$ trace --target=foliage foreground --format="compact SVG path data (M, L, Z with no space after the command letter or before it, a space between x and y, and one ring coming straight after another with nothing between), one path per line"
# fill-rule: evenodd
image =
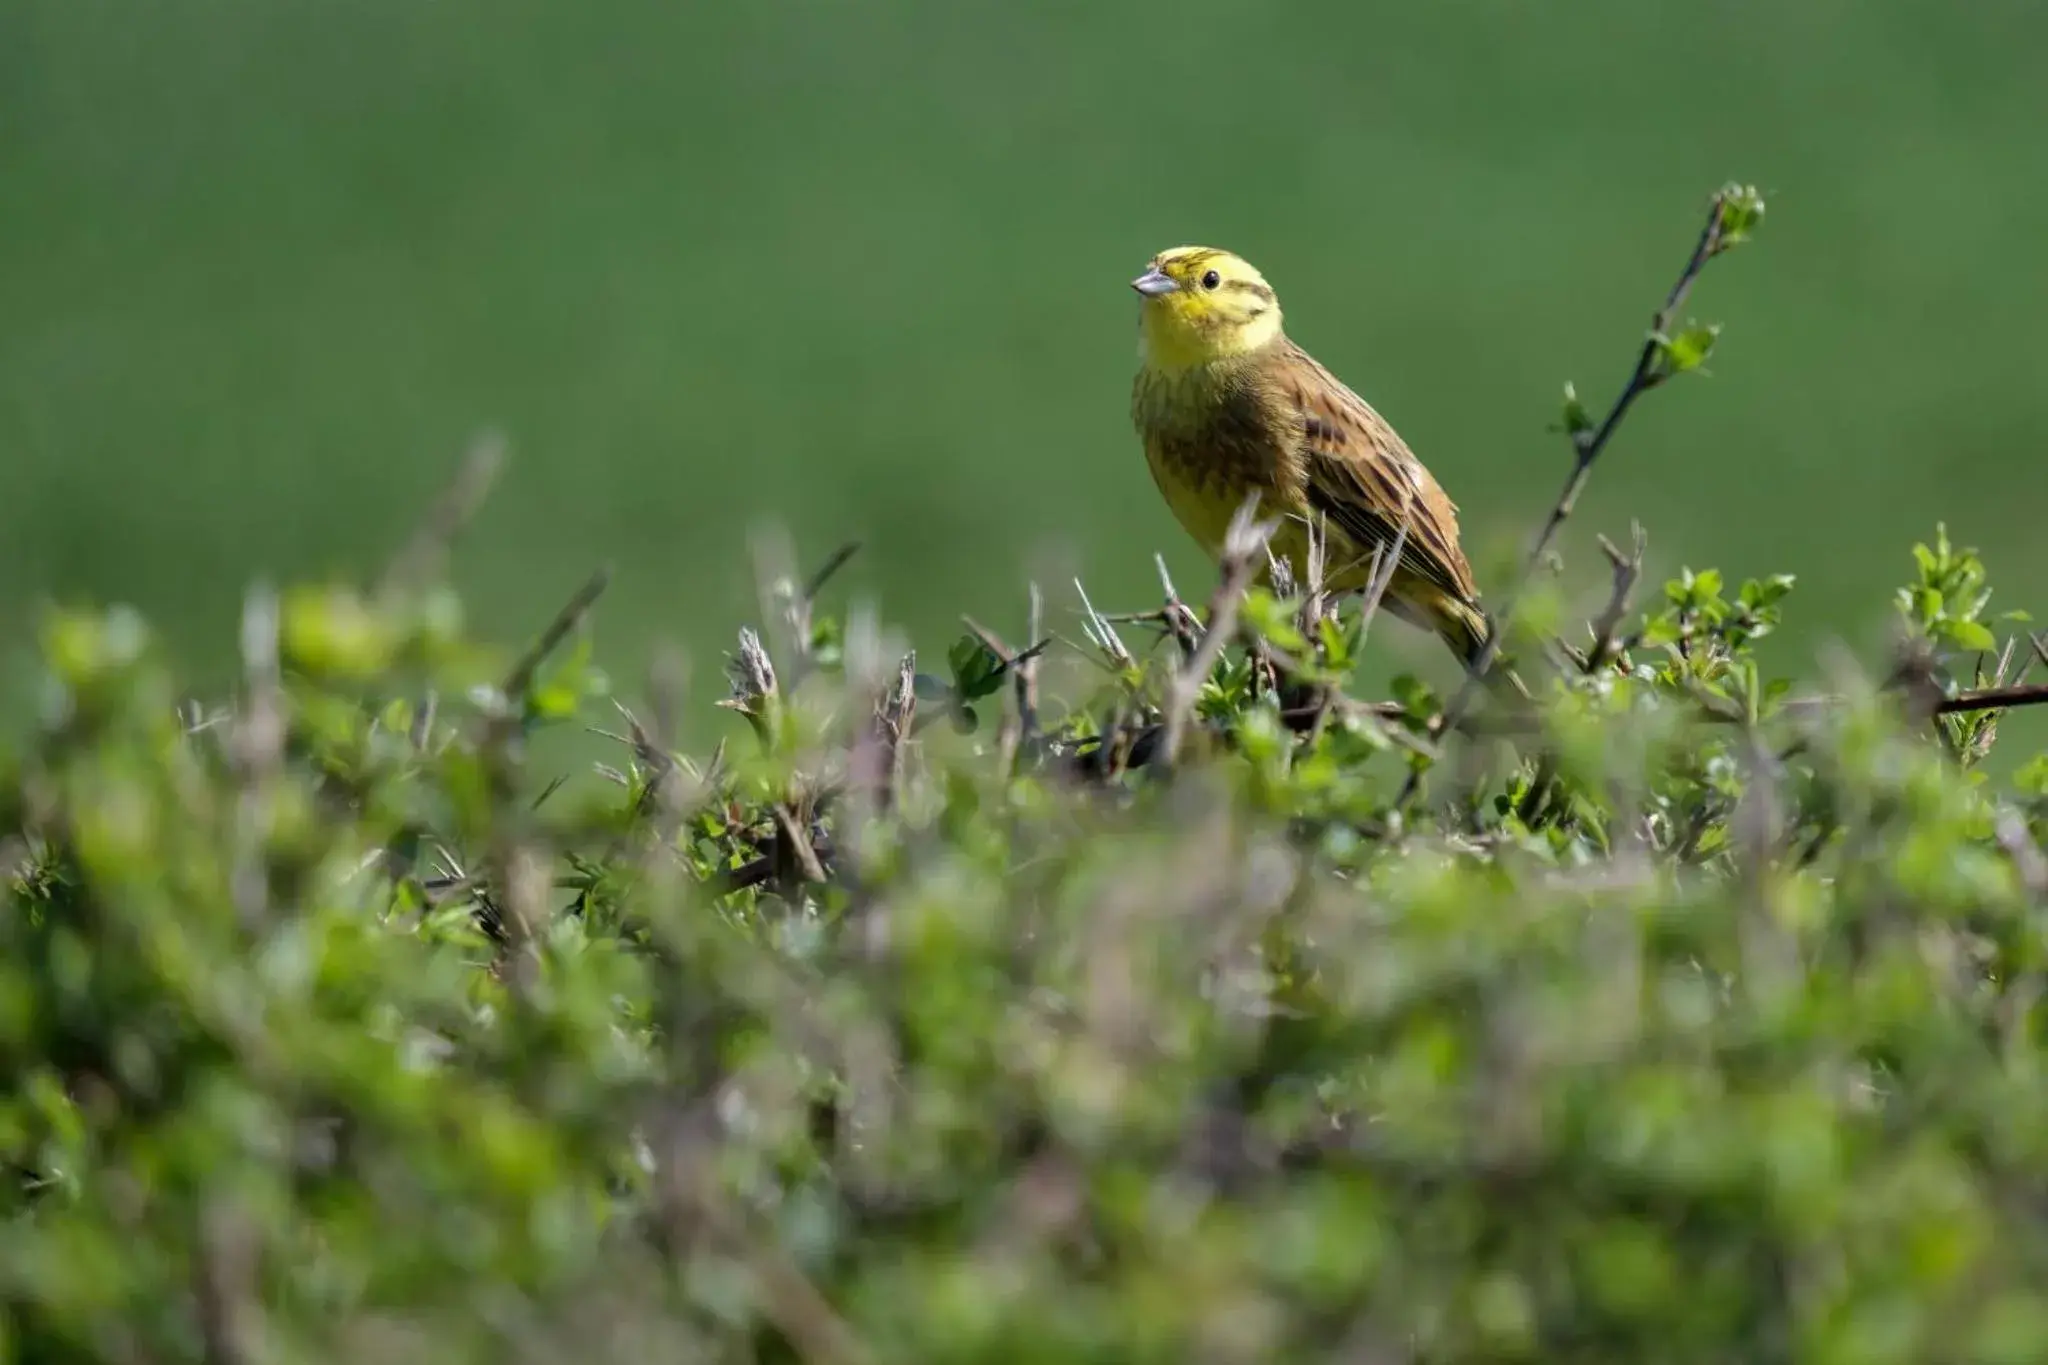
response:
M2041 642L1993 617L1977 558L1936 536L1897 595L1901 650L1872 681L1845 665L1820 693L1768 678L1754 651L1788 603L1789 581L1687 573L1635 610L1642 547L1614 553L1614 596L1582 632L1536 602L1517 622L1514 688L1449 702L1406 680L1391 703L1347 693L1375 613L1279 575L1253 586L1261 529L1245 517L1207 611L1081 612L1085 645L970 631L935 673L886 646L870 618L826 614L820 575L765 572L762 622L731 658L733 741L702 762L675 751L678 688L661 670L628 712L587 657L592 584L516 659L472 641L439 578L439 555L469 493L461 487L377 588L251 595L232 703L193 705L128 613L54 615L43 638L44 710L0 767L0 1041L6 1060L0 1283L7 1359L45 1361L1611 1361L2026 1362L2048 1341L2045 760L1983 768ZM608 729L607 763L556 782L549 733Z

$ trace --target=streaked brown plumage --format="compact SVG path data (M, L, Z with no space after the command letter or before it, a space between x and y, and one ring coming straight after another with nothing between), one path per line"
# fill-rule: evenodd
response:
M1390 611L1437 634L1467 661L1484 645L1489 629L1460 540L1456 506L1386 421L1367 403L1282 332L1277 299L1255 269L1229 252L1186 246L1157 256L1134 284L1144 298L1142 362L1133 391L1133 415L1152 473L1175 515L1209 554L1218 553L1233 511L1257 490L1263 515L1287 514L1272 549L1305 571L1310 516L1327 530L1328 587L1343 592L1364 587L1376 546L1391 546L1405 516L1408 534L1385 598Z

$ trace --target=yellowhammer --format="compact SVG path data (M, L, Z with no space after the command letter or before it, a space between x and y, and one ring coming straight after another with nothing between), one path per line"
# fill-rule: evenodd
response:
M1307 519L1312 517L1327 530L1327 589L1338 592L1365 587L1375 547L1391 546L1405 517L1407 534L1384 601L1397 616L1437 633L1468 663L1485 644L1489 630L1460 541L1455 506L1381 415L1284 334L1276 294L1253 266L1227 251L1187 245L1160 253L1131 284L1141 296L1141 365L1134 384L1133 415L1154 478L1179 521L1211 556L1218 555L1233 513L1256 490L1261 516L1286 515L1270 547L1303 574L1307 566Z

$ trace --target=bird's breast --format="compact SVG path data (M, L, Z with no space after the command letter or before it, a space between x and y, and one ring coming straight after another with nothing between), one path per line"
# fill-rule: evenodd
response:
M1252 492L1259 492L1267 514L1293 509L1299 500L1286 437L1270 420L1249 375L1209 368L1187 372L1141 371L1134 387L1133 415L1154 478L1180 523L1208 550L1216 550L1233 513Z

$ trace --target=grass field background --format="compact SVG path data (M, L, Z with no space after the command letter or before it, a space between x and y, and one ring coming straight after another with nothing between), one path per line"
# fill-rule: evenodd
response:
M479 428L504 431L514 460L460 555L460 579L489 627L524 632L598 560L619 569L599 627L604 656L628 667L665 635L705 664L749 610L747 531L779 518L814 558L845 538L867 542L848 579L937 651L960 610L1018 631L1024 577L1044 577L1062 629L1076 570L1104 605L1149 605L1155 548L1203 592L1209 578L1155 498L1125 416L1136 324L1127 280L1157 247L1197 240L1241 250L1280 288L1294 333L1390 416L1458 499L1482 578L1496 581L1562 478L1565 447L1547 431L1563 380L1606 402L1715 185L1740 176L1771 197L1765 238L1710 275L1694 311L1728 324L1712 379L1657 394L1631 423L1565 539L1574 567L1597 574L1591 534L1645 521L1658 563L1801 575L1787 647L1811 652L1830 631L1871 644L1911 541L1940 520L1985 551L2005 605L2048 611L2044 363L2048 11L2013 1L1956 6L1899 0L1366 4L624 3L13 0L0 8L0 622L12 639L46 598L126 599L148 610L201 668L222 666L248 576L362 575L376 567Z

